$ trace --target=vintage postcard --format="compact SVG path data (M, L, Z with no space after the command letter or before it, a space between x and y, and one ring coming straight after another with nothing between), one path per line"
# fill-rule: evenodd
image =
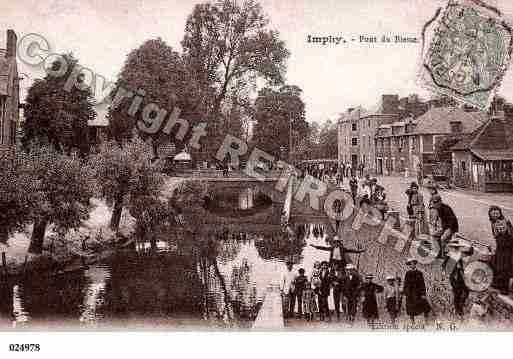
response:
M370 339L376 333L513 331L513 73L511 69L513 3L509 1L397 0L362 1L252 0L112 0L20 0L0 3L0 332L96 331L365 332ZM44 346L35 336L7 343L1 352L38 352Z

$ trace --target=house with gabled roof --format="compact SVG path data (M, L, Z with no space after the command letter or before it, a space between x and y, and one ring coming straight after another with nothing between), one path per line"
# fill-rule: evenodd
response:
M433 107L418 118L411 117L388 124L381 125L378 129L376 136L376 148L377 170L378 174L399 173L407 173L411 175L418 175L417 171L422 171L422 175L441 174L448 175L444 173L439 173L440 167L435 155L435 149L438 143L442 141L448 136L456 134L469 134L484 123L487 118L487 114L480 111L467 111L458 107Z
M452 154L453 172L454 182L457 186L483 192L513 192L513 124L505 118L504 112L500 111L497 115L492 116L481 126L464 138L451 148Z

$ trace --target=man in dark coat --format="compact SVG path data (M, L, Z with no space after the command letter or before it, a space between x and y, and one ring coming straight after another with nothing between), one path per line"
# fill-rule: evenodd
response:
M423 313L426 319L431 309L426 298L426 288L423 274L416 268L417 260L411 258L406 261L409 268L405 275L403 290L403 293L406 299L406 311L413 323L415 320L415 316Z
M321 271L320 276L321 284L319 293L318 297L319 305L319 310L320 320L322 321L326 318L330 321L330 313L328 303L328 299L331 289L332 272L330 272L329 265L327 261L323 261L321 264Z
M440 247L440 255L446 258L446 245L451 239L454 234L459 231L459 227L458 220L451 207L446 204L442 202L442 197L438 194L434 194L431 199L431 204L433 208L437 211L441 224L441 229L436 233L431 234L438 239Z
M364 298L363 302L362 311L363 317L367 319L368 323L371 324L377 319L379 318L378 308L376 296L377 293L382 293L384 289L383 286L377 284L372 282L373 278L373 275L366 275L366 282L362 285L361 290Z
M330 257L329 261L330 267L341 268L341 269L345 268L346 264L346 253L360 253L365 252L365 250L351 249L344 247L342 239L337 236L334 236L333 241L333 245L329 246L323 246L315 245L311 244L311 246L317 249L331 252L330 253Z
M350 322L353 322L355 318L357 310L357 303L360 292L361 279L356 271L356 267L352 264L346 264L346 274L345 283L343 287L343 292L347 306L347 317Z
M358 192L358 181L354 175L353 175L350 180L349 183L351 194L353 201L353 202L356 207L356 200Z
M451 273L449 278L453 293L454 305L456 315L462 317L464 314L464 309L465 303L469 295L469 289L466 284L465 281L464 265L461 256L466 251L467 247L458 240L453 240L448 245L451 251L459 252L462 254L456 254L455 258L458 258Z
M343 298L344 287L346 280L346 276L345 272L343 268L336 268L331 280L331 284L333 289L333 293L334 309L338 320L340 320L340 305Z

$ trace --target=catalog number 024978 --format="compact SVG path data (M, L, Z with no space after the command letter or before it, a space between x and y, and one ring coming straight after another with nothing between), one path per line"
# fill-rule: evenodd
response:
M9 344L9 351L14 352L39 352L40 350L40 344Z

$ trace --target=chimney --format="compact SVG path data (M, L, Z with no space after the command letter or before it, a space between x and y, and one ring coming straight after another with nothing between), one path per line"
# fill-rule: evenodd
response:
M5 57L16 57L17 37L16 33L12 29L8 29L10 30L7 30L7 36L6 53Z

